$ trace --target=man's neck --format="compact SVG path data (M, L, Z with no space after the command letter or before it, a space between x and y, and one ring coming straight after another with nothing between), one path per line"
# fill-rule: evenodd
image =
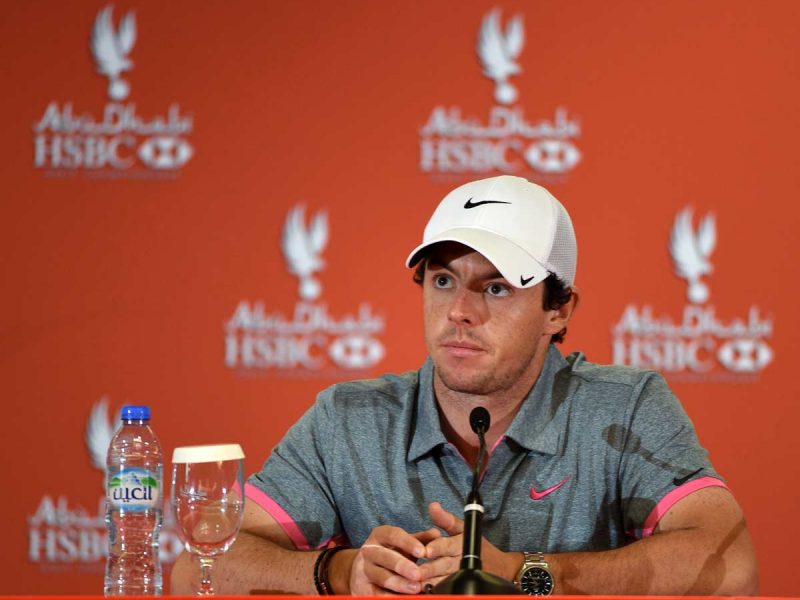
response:
M449 389L434 370L433 385L442 430L447 440L455 446L470 465L474 466L477 461L479 448L477 436L472 430L469 420L470 413L477 406L484 406L491 414L491 424L486 436L487 451L491 452L498 440L503 437L539 377L548 349L538 354L537 359L525 375L509 388L484 395L468 394Z

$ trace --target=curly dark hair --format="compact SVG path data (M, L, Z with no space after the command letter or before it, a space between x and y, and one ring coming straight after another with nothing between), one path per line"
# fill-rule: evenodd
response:
M543 310L556 310L560 308L571 300L573 296L573 291L571 287L566 285L563 281L554 274L550 273L544 280L543 305ZM563 343L567 332L567 327L565 327L551 337L551 343Z
M560 308L571 300L573 296L573 290L554 274L551 273L545 278L542 302L544 310L556 310ZM414 271L412 278L415 283L422 286L424 279L425 269L427 261L424 259L419 262ZM563 343L568 329L565 327L551 337L551 343Z

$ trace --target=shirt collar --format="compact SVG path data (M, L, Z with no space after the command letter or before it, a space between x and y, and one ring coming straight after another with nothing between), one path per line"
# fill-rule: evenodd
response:
M419 377L419 386L416 404L417 408L412 427L412 437L407 456L410 461L416 460L436 447L447 442L446 438L441 430L439 414L436 406L433 388L433 363L429 356L420 370Z
M552 455L558 453L562 440L563 427L556 419L557 409L566 396L566 380L559 375L569 364L554 345L549 344L542 370L536 382L524 401L506 433L508 437L524 448ZM447 441L441 429L440 419L433 391L433 363L429 356L420 370L416 413L412 427L411 440L407 456L409 461L414 461Z
M550 344L539 377L518 411L506 433L507 436L526 449L552 455L558 453L563 440L563 425L557 417L559 407L566 397L569 378L565 378L569 364L554 344Z

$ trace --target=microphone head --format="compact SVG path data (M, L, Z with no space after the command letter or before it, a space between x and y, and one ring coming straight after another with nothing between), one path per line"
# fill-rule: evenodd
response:
M490 415L487 409L483 407L476 407L471 411L469 419L471 427L474 433L478 434L481 433L485 433L489 430L490 424Z

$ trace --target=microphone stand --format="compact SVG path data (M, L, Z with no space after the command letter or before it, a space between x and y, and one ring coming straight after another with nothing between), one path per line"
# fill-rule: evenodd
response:
M477 407L470 413L470 423L479 440L479 456L473 473L472 488L467 498L464 513L463 547L460 569L436 585L430 593L445 595L521 595L520 590L509 581L481 570L481 533L484 510L482 499L479 492L480 476L486 453L485 432L489 429L490 417L488 411L482 407Z

